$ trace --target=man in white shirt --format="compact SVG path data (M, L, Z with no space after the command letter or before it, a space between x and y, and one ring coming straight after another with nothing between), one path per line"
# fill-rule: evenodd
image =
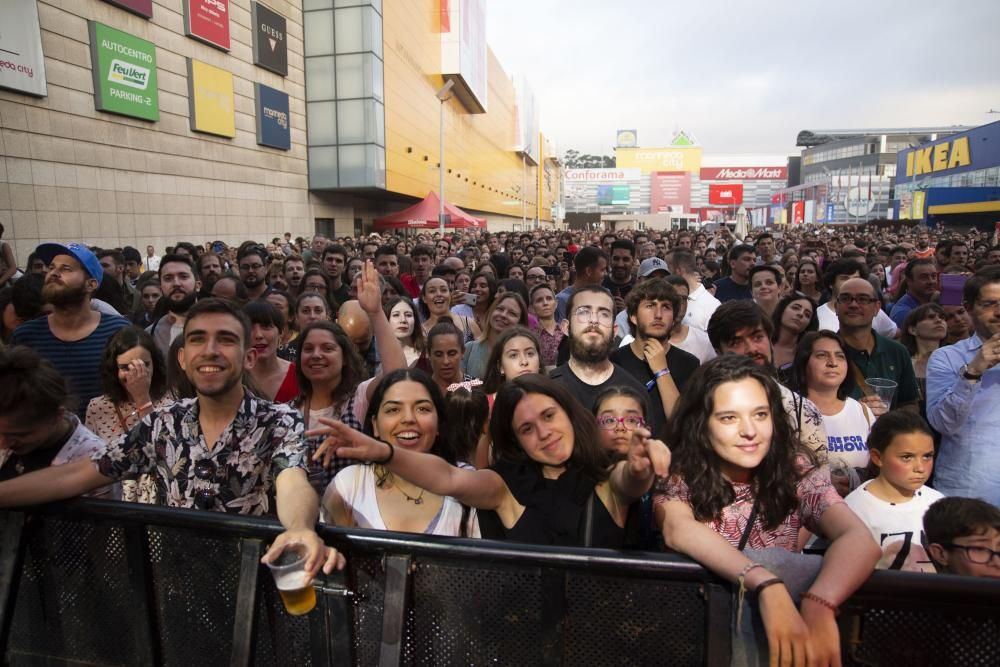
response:
M701 281L701 277L698 271L694 254L689 251L678 249L671 254L669 262L673 274L684 278L688 285L690 294L687 303L687 312L683 320L684 324L702 331L706 331L712 315L719 306L721 302L707 291Z
M147 255L145 261L145 266L147 271L158 271L161 263L161 258L155 254L155 249L153 245L147 245Z
M840 324L834 307L841 285L849 279L859 277L868 280L868 271L866 267L853 259L842 259L831 264L824 272L824 282L831 295L829 301L817 308L817 314L820 330L839 331ZM896 338L898 329L896 325L883 310L879 307L872 324L872 328L881 336L892 339Z

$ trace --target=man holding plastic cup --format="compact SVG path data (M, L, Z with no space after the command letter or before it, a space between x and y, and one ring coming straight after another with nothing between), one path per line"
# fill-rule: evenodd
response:
M844 342L849 364L848 378L853 384L850 395L868 406L877 416L890 409L903 408L919 409L919 390L909 354L904 346L875 332L872 323L880 308L880 302L871 283L863 278L851 278L842 284L837 294L835 308L840 326L839 332ZM891 383L895 383L895 392L890 391ZM889 382L876 382L882 379Z
M266 563L276 560L286 550L301 553L308 582L321 569L327 573L344 566L344 556L324 544L314 529L318 519L319 500L306 475L307 456L302 416L290 406L271 403L246 392L242 383L244 373L255 361L255 350L250 344L250 322L236 304L220 299L204 299L191 308L184 322L183 346L178 353L178 362L196 391L196 396L150 412L131 430L94 455L59 466L46 468L0 483L0 506L33 505L77 496L115 481L147 474L153 476L157 505L253 515L272 514L270 498L275 497L273 510L285 528L261 560ZM372 289L377 290L377 277L370 263L367 269Z

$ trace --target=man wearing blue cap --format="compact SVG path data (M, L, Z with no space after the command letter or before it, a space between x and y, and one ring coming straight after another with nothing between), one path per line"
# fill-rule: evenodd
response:
M31 346L41 357L49 360L68 382L70 392L76 396L76 413L83 419L89 401L100 394L100 363L107 340L123 327L129 326L129 322L120 316L104 314L91 309L91 297L103 278L103 269L95 254L82 244L74 243L67 245L48 243L38 246L35 253L48 267L42 291L43 300L53 308L49 315L23 323L12 333L11 344Z

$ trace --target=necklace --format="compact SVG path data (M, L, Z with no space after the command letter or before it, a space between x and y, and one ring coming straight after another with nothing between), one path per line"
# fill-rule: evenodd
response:
M416 505L421 505L423 502L423 496L426 489L421 489L420 493L415 497L413 497L408 494L397 484L395 487L405 497L407 501L412 502Z

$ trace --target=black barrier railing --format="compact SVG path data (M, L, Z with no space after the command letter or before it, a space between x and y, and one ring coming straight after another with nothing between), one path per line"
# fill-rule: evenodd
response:
M305 616L288 616L259 560L263 548L281 529L273 520L88 500L0 514L0 648L8 664L192 665L726 665L734 654L745 664L760 657L743 645L760 639L732 633L732 596L729 587L691 561L667 555L576 549L572 550L323 527L320 535L347 554L348 570L317 584L317 609ZM841 620L845 665L1000 665L999 582L942 576L877 572L845 607Z

